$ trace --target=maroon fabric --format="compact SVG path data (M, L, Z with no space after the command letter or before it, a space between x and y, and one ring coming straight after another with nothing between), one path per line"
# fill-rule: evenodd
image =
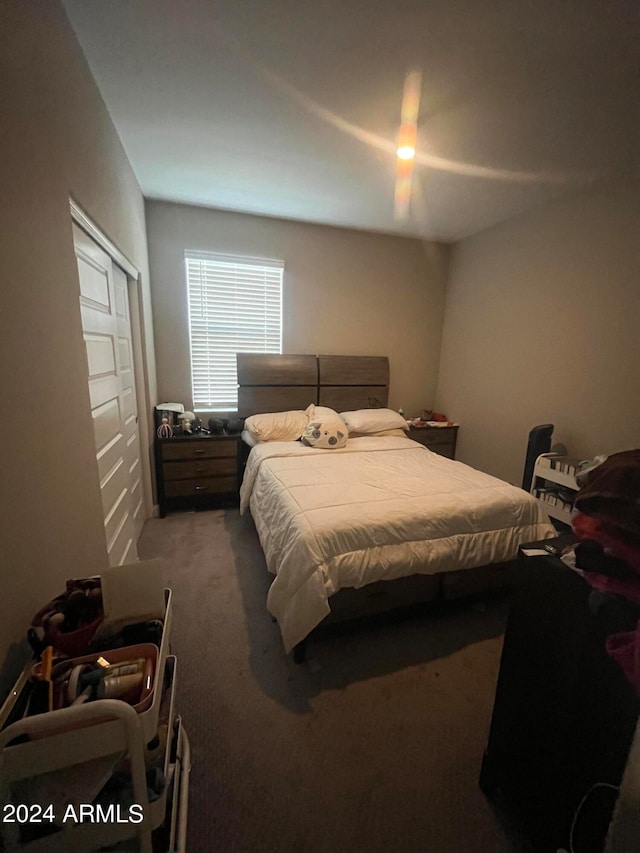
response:
M640 581L634 581L622 580L603 574L590 571L582 570L582 574L586 581L594 588L604 592L621 596L639 605L640 605Z
M615 525L600 518L595 518L582 513L577 513L572 520L572 530L580 540L590 540L599 543L610 554L625 561L628 565L640 574L640 536L633 535Z
M609 636L606 641L606 647L607 651L623 670L628 680L634 687L636 691L640 696L640 620L634 630Z
M640 448L613 454L587 473L576 498L574 506L578 511L572 522L573 532L584 542L596 542L611 556L621 560L638 573L638 579L622 579L590 571L583 572L585 578L594 588L623 596L640 605ZM606 639L606 650L623 670L626 677L640 696L640 620L635 630L612 635Z
M605 521L636 536L640 536L640 448L610 455L598 466L588 473L586 482L579 490L574 507L581 512Z

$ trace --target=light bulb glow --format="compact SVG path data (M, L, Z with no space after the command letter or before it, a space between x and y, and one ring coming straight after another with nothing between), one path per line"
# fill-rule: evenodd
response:
M409 145L403 145L398 148L396 153L398 158L404 160L412 160L415 156L415 148Z

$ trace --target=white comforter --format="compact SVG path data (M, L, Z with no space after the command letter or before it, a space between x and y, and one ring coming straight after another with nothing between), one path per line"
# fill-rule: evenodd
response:
M250 453L241 490L241 512L251 509L269 570L276 575L269 592L267 606L272 615L277 618L287 652L300 641L330 612L328 598L342 587L360 587L378 580L387 580L418 573L430 574L479 566L516 557L518 543L546 538L556 534L540 504L523 490L457 462L450 461L403 437L364 437L349 440L345 449L322 450L291 442L273 442L256 445Z

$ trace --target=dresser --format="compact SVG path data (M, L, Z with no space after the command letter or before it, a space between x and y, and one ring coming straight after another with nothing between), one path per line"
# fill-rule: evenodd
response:
M156 439L155 450L157 486L160 517L164 517L168 510L181 510L196 509L236 501L238 494L238 436L222 435L196 434L191 436L180 436L164 439Z
M458 428L458 424L440 427L426 426L411 426L407 434L409 438L423 445L429 449L439 454L451 459L455 459L455 453Z

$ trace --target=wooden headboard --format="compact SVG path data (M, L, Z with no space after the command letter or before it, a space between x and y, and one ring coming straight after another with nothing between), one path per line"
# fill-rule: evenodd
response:
M306 408L311 402L341 411L366 408L387 407L388 401L389 366L387 357L362 356L245 354L237 353L238 384L238 415L244 417L258 413Z

